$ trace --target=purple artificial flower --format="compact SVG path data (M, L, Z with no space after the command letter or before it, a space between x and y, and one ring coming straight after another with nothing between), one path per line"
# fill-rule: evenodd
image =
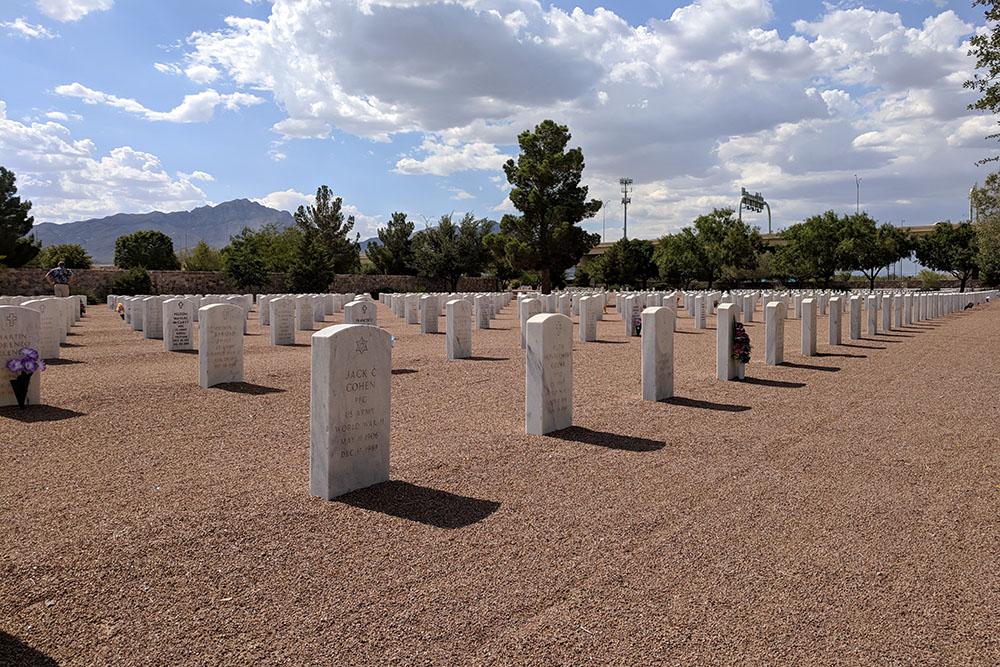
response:
M6 367L9 371L14 372L18 372L22 370L22 360L18 358L12 358L6 363Z
M36 360L40 357L38 351L32 348L28 347L24 347L19 350L19 354L30 359Z
M39 366L39 371L43 371L46 370L47 366L45 361L41 359L38 360Z
M39 369L39 364L37 360L33 359L25 359L22 363L22 371L30 374L34 372Z

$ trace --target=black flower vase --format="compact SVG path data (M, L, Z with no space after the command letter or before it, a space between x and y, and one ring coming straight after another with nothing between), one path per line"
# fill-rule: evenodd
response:
M10 381L11 386L20 408L24 408L26 405L29 386L31 378L31 374L22 372L19 375Z

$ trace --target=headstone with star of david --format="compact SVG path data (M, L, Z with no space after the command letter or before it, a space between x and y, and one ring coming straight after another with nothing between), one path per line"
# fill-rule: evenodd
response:
M294 297L295 303L295 313L296 329L302 331L310 331L314 330L313 320L312 299L311 295L299 295Z
M222 383L231 382L242 382L244 378L243 334L245 319L244 309L240 306L229 304L214 304L200 309L199 316L200 321L198 346L199 368L199 385L206 388Z
M329 500L350 492L389 480L391 365L391 335L383 329L370 325L342 324L324 328L311 336L310 471L310 494Z
M0 306L0 406L17 405L17 400L9 381L18 376L6 368L6 362L18 355L20 349L27 347L38 350L40 343L41 313L29 307L19 306ZM35 372L31 376L27 398L30 405L40 404L40 372Z
M438 333L438 320L440 311L438 304L438 296L434 295L424 295L420 297L420 333Z

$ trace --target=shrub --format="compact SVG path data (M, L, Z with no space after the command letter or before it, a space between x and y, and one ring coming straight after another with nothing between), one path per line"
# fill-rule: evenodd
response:
M927 269L923 269L919 272L918 277L922 282L921 289L924 291L936 291L940 289L942 282L945 278L944 275Z
M134 267L118 278L112 283L110 292L117 295L130 296L153 293L153 289L151 277L145 269L141 267Z

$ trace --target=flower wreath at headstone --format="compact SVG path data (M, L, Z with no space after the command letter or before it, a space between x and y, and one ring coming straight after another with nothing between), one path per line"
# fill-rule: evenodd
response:
M744 364L749 363L750 359L751 346L749 336L745 330L742 323L737 322L735 325L735 332L733 340L733 358Z

